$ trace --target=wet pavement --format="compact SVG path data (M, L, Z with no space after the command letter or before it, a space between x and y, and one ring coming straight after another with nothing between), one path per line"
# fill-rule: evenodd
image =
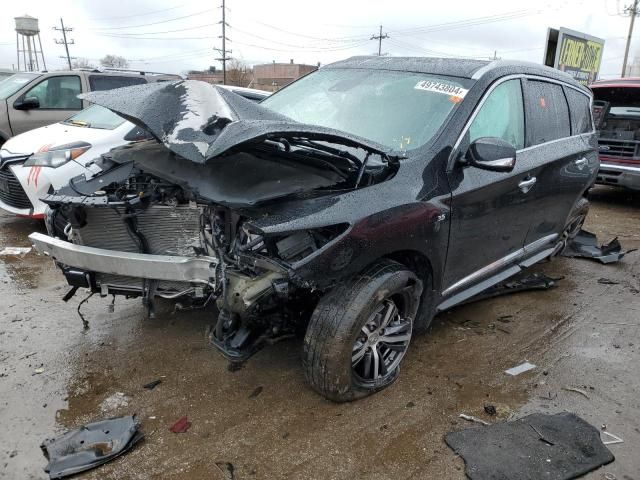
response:
M138 300L116 300L114 313L108 312L109 299L91 298L82 309L92 326L85 333L76 312L81 293L67 304L60 301L67 288L51 262L32 253L0 258L0 479L46 478L42 469L46 462L39 449L40 441L81 424L115 415L138 414L146 439L119 459L78 477L91 479L202 478L370 478L464 478L464 464L443 442L444 433L472 425L457 416L462 412L492 422L535 412L573 411L595 425L623 438L625 443L609 446L617 460L585 478L640 479L640 399L638 395L640 350L640 252L630 254L619 264L604 266L588 260L561 258L534 268L553 277L565 277L554 290L521 293L466 305L438 316L429 334L414 339L398 381L385 391L355 403L338 405L324 400L306 387L300 363L301 339L293 339L264 349L238 371L230 372L226 361L207 345L204 332L213 319L212 312L174 312L170 303L163 304L158 318L148 320ZM605 241L617 235L625 248L640 248L640 195L599 186L594 192L586 227ZM0 214L0 246L28 246L27 233L41 229L41 223ZM168 428L185 414L193 424L186 433L174 434ZM503 371L526 361L538 367L512 378ZM151 391L141 386L159 378L162 382ZM495 405L497 416L486 415L484 405Z

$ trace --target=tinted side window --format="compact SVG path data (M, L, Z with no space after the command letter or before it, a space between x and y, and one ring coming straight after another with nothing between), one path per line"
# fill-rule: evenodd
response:
M524 114L521 84L519 79L504 81L494 89L485 100L469 128L470 142L482 137L496 137L507 141L517 149L524 148Z
M542 81L528 80L526 84L526 91L528 118L528 145L531 146L570 136L571 135L568 105L561 86L557 84Z
M90 89L93 91L98 91L109 90L129 86L147 83L146 79L141 77L114 76L100 75L90 75L89 78Z
M577 91L571 88L565 88L565 93L570 107L571 127L572 133L573 135L591 132L593 129L591 115L590 100L588 96Z
M24 98L31 97L36 97L39 101L40 105L39 109L49 109L78 110L82 109L82 101L76 97L82 93L80 78L75 76L60 76L50 77L39 83L24 94Z

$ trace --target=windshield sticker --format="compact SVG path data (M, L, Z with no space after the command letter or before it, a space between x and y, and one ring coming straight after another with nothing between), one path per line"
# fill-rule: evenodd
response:
M415 89L427 91L444 94L462 99L467 94L468 90L458 86L442 82L431 81L427 80L423 80L416 84Z

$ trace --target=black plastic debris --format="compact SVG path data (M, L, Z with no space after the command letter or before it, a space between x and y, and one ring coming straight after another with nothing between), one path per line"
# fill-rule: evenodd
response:
M590 232L584 230L580 230L573 240L568 243L561 256L574 258L573 257L587 258L599 261L604 264L614 263L622 259L628 253L635 250L623 251L617 237L599 247L596 235Z
M495 297L524 291L539 290L547 290L555 287L558 281L563 279L563 277L552 278L542 273L527 273L514 277L514 278L497 284L471 298L463 303L469 303Z
M520 480L529 479L564 480L576 478L613 461L614 456L601 441L599 431L594 427L573 413L564 412L553 415L537 413L512 422L504 422L452 432L445 436L446 443L465 460L467 476L473 480L498 479Z
M88 424L76 430L70 431L55 439L47 439L40 445L45 456L49 461L45 469L51 479L58 479L91 469L110 461L129 450L145 436L138 430L139 425L135 415L109 419Z
M160 379L158 379L141 386L145 389L152 390L162 382L162 380Z

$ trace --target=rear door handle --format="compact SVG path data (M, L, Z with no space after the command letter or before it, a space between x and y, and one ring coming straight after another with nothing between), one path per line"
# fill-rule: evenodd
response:
M577 168L581 170L587 165L588 161L586 158L582 157L574 161L574 163L577 167Z
M518 184L518 186L523 193L528 193L528 192L535 184L537 180L535 176L530 178L522 181Z

